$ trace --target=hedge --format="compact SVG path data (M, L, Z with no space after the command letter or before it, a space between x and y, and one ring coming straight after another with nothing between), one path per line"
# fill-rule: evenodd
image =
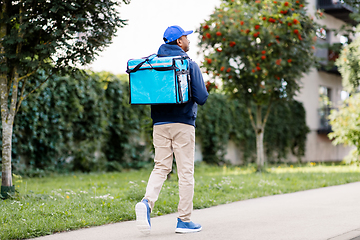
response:
M251 125L248 113L245 103L240 100L232 99L228 96L217 93L212 93L209 97L206 104L200 107L197 120L197 134L201 140L203 158L205 162L218 164L226 162L225 156L227 144L230 139L234 141L241 150L245 163L250 163L255 161L256 153L256 139L254 131ZM302 103L295 101L288 101L282 100L273 104L271 113L265 127L264 142L267 158L270 163L286 162L290 152L300 160L305 153L305 146L307 133L309 133L309 129L306 124L305 113Z
M128 104L128 87L126 75L117 76L104 72L87 76L81 75L75 77L56 77L40 90L24 101L16 118L14 128L13 151L13 160L14 172L31 175L38 175L46 171L66 172L71 171L103 171L120 170L124 168L139 168L150 158L144 149L146 145L139 140L143 131L151 128L150 110L148 106L132 106Z
M76 77L55 77L27 99L23 103L15 119L13 142L13 168L15 173L33 176L46 174L46 172L97 171L120 171L124 168L140 168L152 161L152 149L151 140L152 125L149 106L133 106L129 104L129 86L126 74L117 76L106 72L101 72L88 75L76 75ZM199 106L196 133L201 142L203 158L205 162L218 164L225 161L226 147L228 140L233 139L243 151L245 159L249 162L253 161L255 150L255 137L251 127L245 106L240 100L234 100L221 93L211 93L205 106ZM305 123L305 113L302 104L295 102L280 102L274 106L265 131L265 144L269 159L273 162L281 161L286 159L287 153L291 151L297 156L303 156L308 129ZM39 82L47 76L40 76Z

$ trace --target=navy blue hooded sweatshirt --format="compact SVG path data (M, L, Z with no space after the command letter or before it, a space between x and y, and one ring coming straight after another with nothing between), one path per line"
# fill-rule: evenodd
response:
M190 61L189 67L190 71L191 87L191 91L192 97L187 103L181 104L157 105L151 105L151 116L153 120L153 124L162 123L182 123L192 125L195 127L195 122L197 114L197 104L203 105L206 101L209 95L206 89L203 79L202 74L198 65L194 62ZM179 46L175 45L164 44L160 46L158 51L158 55L165 56L188 56Z

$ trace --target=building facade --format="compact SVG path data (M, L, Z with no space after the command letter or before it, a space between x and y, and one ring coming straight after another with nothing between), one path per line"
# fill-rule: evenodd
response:
M301 81L302 87L299 94L294 98L298 101L302 102L306 111L306 122L311 131L307 137L306 152L303 161L323 162L332 161L341 161L349 152L353 148L342 145L334 146L327 135L332 131L328 119L331 109L337 109L349 95L342 89L342 79L336 67L327 68L328 63L334 62L339 55L339 51L343 44L347 43L348 39L340 34L336 35L330 29L339 29L345 24L354 24L349 15L353 10L348 6L337 0L310 0L308 9L311 15L320 8L323 12L323 19L316 20L325 27L318 30L317 35L317 41L318 45L328 44L335 49L317 47L315 54L321 58L321 67L312 69L310 73L304 76Z

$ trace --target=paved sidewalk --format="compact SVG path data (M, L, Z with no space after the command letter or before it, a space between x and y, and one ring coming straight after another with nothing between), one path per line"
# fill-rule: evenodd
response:
M360 240L360 182L343 185L305 191L295 193L272 196L242 201L200 210L195 210L192 217L193 221L202 224L203 229L200 233L182 234L174 234L177 214L173 214L152 218L152 227L151 234L146 236L138 232L135 221L125 222L84 229L37 238L39 240L103 240L135 239L158 240L180 239L184 240L191 239L208 240L219 239L230 240L234 239L239 240L339 240Z

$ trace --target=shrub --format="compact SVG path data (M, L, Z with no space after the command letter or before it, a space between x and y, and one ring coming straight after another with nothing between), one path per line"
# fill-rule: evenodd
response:
M248 162L253 162L256 149L255 142L255 135L251 125L245 103L240 100L231 99L226 95L218 93L212 93L209 97L207 103L199 108L196 131L201 140L202 152L204 161L208 163L215 163L217 164L225 162L226 147L229 140L233 140L239 146L242 151L244 159ZM296 101L278 101L273 106L273 110L269 116L264 138L266 153L268 160L273 163L286 160L287 154L291 152L299 158L305 154L305 148L306 136L309 131L305 121L305 111L302 104Z

